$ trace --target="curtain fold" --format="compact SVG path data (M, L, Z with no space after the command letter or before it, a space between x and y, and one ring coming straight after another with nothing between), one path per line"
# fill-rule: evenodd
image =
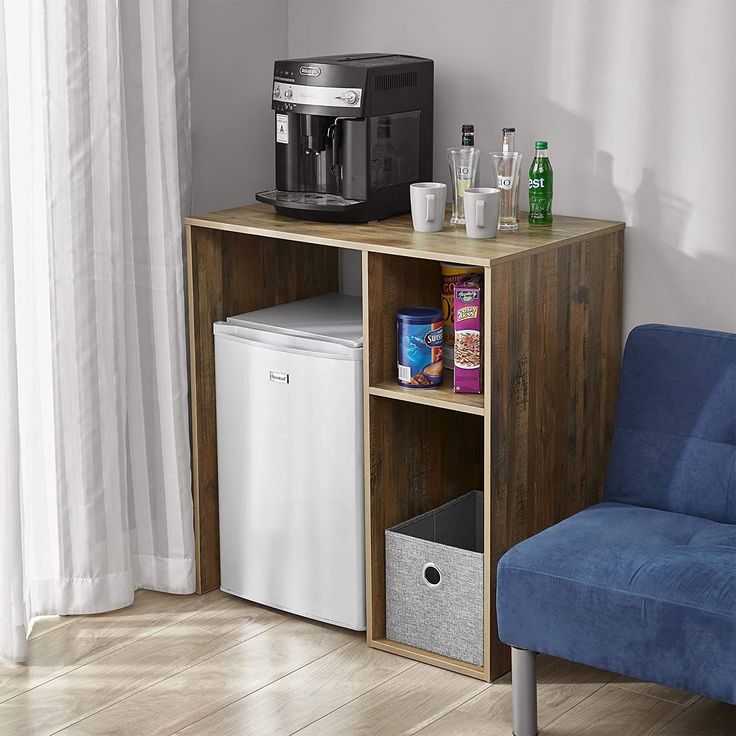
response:
M0 561L0 653L13 661L23 661L27 656L26 638L26 621L23 592L23 562L21 538L20 477L19 456L17 354L15 341L14 268L9 168L9 124L7 82L7 56L5 40L4 0L0 0L0 421L4 426L0 427Z
M189 206L190 149L187 50L187 4L185 0L32 0L14 4L5 1L2 10L7 61L5 122L0 124L0 175L3 237L2 260L3 355L12 356L0 368L0 408L18 411L17 437L3 436L0 459L16 460L2 475L3 510L17 504L23 533L10 546L24 583L22 625L36 615L98 612L128 605L138 587L185 594L195 589L187 392L182 216ZM0 575L0 652L17 659L23 656L16 611L13 616L4 575ZM13 367L18 390L12 391Z

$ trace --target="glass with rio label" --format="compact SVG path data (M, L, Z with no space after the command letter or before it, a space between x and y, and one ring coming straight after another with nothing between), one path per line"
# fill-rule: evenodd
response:
M492 186L496 186L500 191L498 231L516 231L518 227L517 215L518 211L519 183L519 174L522 156L520 152L507 151L489 153L491 165L491 178Z

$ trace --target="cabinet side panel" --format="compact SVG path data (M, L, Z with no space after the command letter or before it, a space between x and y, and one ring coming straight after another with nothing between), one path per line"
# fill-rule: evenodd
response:
M373 554L372 523L373 513L371 499L371 461L370 400L368 390L370 383L370 375L369 371L371 347L369 330L370 318L370 310L369 267L368 252L364 250L361 254L361 292L362 296L364 344L363 361L363 422L364 472L364 511L366 602L366 639L369 644L374 640L373 626L374 617L373 612Z
M219 586L219 540L217 494L217 448L216 444L214 347L212 336L212 323L223 317L222 260L221 235L219 231L196 227L187 227L188 279L188 306L190 366L190 384L193 494L196 564L196 590L200 594Z
M494 596L497 561L510 546L601 500L614 423L615 403L621 355L621 288L623 232L616 232L496 266L491 268L491 350L492 366L491 411L491 591ZM495 608L491 605L491 676L498 677L510 668L510 650L496 638Z
M492 620L491 609L495 610L495 569L492 565L491 555L492 481L491 463L492 463L490 438L491 434L491 412L490 408L484 413L483 422L484 451L483 462L484 503L483 512L483 539L484 559L483 574L484 596L484 671L486 679L490 679L491 644L494 631L491 627ZM491 343L487 336L491 323L492 289L492 273L490 268L485 267L484 274L483 315L483 383L485 407L491 407L492 376Z
M624 231L621 230L599 239L606 243L604 253L602 285L602 322L604 327L601 334L601 365L602 365L598 416L599 424L598 431L603 440L598 446L599 458L599 465L607 469L615 424L615 415L624 336L623 331L623 273L624 251Z

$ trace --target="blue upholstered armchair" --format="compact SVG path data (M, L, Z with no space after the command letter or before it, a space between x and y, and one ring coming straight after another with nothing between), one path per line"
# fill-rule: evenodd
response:
M511 645L515 736L532 736L537 733L535 653L542 652L640 679L655 682L736 704L736 335L660 325L644 325L631 331L624 354L612 450L603 502L577 514L510 549L499 562L497 588L499 638Z

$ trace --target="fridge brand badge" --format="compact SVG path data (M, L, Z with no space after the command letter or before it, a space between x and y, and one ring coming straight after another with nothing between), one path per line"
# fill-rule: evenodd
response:
M270 381L278 383L287 384L289 383L289 374L287 373L272 371L270 371L269 374Z
M321 74L321 68L314 66L301 66L299 70L299 74L303 76L316 77Z

